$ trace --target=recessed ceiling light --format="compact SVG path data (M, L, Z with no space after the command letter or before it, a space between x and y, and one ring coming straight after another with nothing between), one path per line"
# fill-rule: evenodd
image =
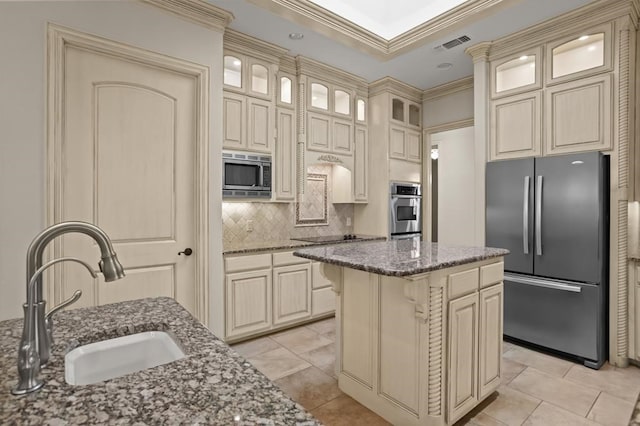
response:
M304 35L303 33L291 33L287 36L291 39L294 40L298 40L303 39Z
M437 65L437 68L443 70L447 70L452 68L453 66L453 64L449 63L441 63Z
M579 38L578 40L580 41L583 41L587 39L588 39L589 36L588 35L584 35L580 37Z
M528 59L528 56L526 55L522 55L524 56L520 56L519 58L522 62L523 61Z

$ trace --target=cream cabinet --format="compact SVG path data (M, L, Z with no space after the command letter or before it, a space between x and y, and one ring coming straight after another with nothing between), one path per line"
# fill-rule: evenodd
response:
M226 331L227 337L257 333L270 329L272 324L271 318L272 302L272 284L271 269L260 269L260 270L226 274Z
M275 267L273 269L273 323L276 325L309 318L311 315L311 266L308 261L303 264Z
M307 149L314 151L321 151L334 153L342 155L352 155L353 149L353 125L351 121L319 113L307 112L308 125L308 140Z
M421 137L420 132L394 125L390 125L389 154L390 158L415 162L421 162Z
M355 129L354 150L354 169L353 173L354 177L353 190L355 202L368 202L368 161L369 157L368 146L368 130L366 126L357 125Z
M480 291L479 296L479 329L478 390L479 398L482 399L487 396L497 388L500 384L501 380L503 325L503 284L499 283Z
M530 157L542 155L541 136L541 127L542 95L540 91L516 95L496 100L491 103L490 160Z
M225 255L225 341L237 341L274 331L313 319L331 316L335 311L335 295L331 289L331 284L319 272L318 263L294 256L292 250L262 252L258 254Z
M418 129L421 127L421 108L419 104L398 96L394 95L391 98L391 112L390 121L393 123Z
M275 162L274 166L275 174L275 195L274 197L276 201L294 201L296 192L295 185L295 169L296 161L295 140L296 136L295 129L295 111L292 109L278 108L276 121L277 133L275 152Z
M635 260L630 260L628 265L629 281L629 320L630 318L629 324L630 328L629 333L629 351L628 355L630 359L640 363L640 259L636 258Z
M585 78L553 86L547 89L545 96L545 154L560 154L578 151L601 150L608 150L612 148L611 122L613 113L612 108L612 94L611 90L612 78L610 74L600 76Z
M229 149L235 149L270 153L273 149L274 131L274 108L272 102L224 91L223 99L223 147Z

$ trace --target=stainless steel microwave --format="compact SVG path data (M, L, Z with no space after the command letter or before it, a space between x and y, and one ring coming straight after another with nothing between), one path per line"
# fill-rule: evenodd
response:
M229 151L223 151L222 155L223 159L223 198L231 197L240 198L271 198L271 156L262 154L245 152Z

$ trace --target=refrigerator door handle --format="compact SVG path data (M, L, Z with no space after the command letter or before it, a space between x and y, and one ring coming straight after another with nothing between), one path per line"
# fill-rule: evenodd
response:
M536 253L538 256L542 256L542 196L543 180L543 176L537 176L537 184L535 196L535 217L536 239Z
M580 293L582 289L580 286L555 282L546 280L526 278L515 276L508 274L504 274L504 280L522 284L534 286L541 287L569 292Z
M530 176L524 176L524 185L523 208L523 248L524 254L529 254L529 241L528 237L529 233L529 196Z

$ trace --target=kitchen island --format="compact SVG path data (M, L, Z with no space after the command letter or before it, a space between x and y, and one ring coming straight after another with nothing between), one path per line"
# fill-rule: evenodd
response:
M397 240L301 249L295 251L294 255L322 262L322 274L332 282L332 287L337 296L336 367L340 389L393 424L414 425L452 425L496 390L501 380L503 293L503 256L508 254L508 250L482 247L455 247L411 240Z
M10 390L17 381L17 350L22 331L22 319L0 321L0 424L158 424L315 425L319 423L299 405L294 402L260 372L196 320L172 298L154 298L67 311L56 314L54 333L55 340L49 365L40 372L46 384L40 391L21 397L11 395ZM64 356L69 348L144 331L165 331L173 334L187 356L171 363L91 385L73 386L65 383Z

